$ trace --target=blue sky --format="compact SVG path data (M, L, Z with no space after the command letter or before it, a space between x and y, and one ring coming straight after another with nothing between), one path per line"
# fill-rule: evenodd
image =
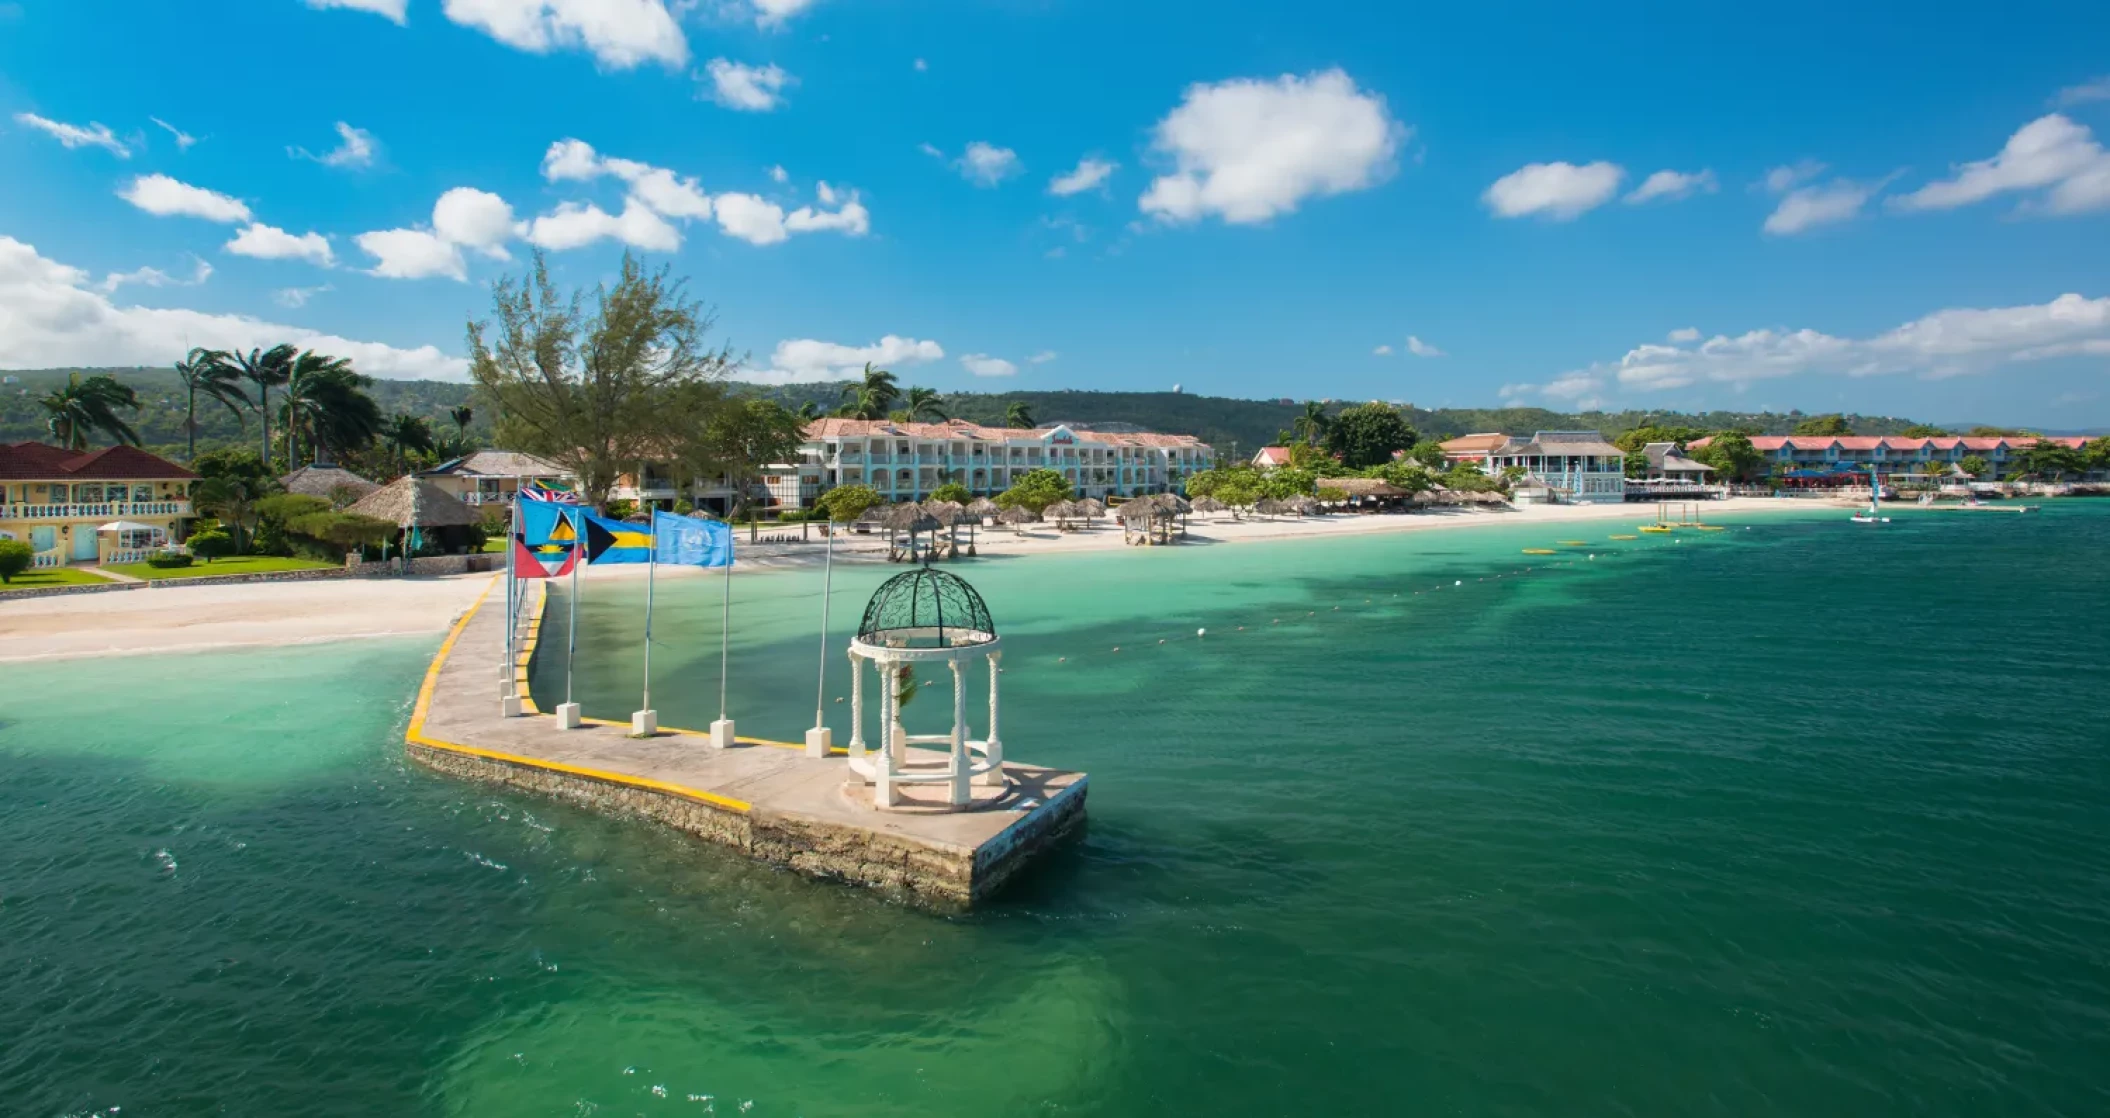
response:
M2063 427L2110 424L2110 10L2096 4L1658 6L1458 5L1417 13L1392 5L831 0L137 0L0 1L0 367L169 362L188 344L251 345L287 338L348 353L374 375L459 375L464 322L540 243L562 281L589 285L609 275L626 245L690 278L757 379L820 378L872 358L943 390L1079 387L1495 405L1847 409Z

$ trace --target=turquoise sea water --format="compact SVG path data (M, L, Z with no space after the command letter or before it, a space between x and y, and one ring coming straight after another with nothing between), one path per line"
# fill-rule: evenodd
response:
M1902 513L1887 529L1856 528L1830 512L1614 544L1606 527L1520 528L991 561L955 566L984 592L1006 638L1005 737L1014 756L1092 772L1090 832L986 911L946 919L769 870L663 831L435 777L402 760L399 736L433 641L7 666L0 705L0 1108L6 1114L884 1115L895 1114L2095 1115L2110 1112L2110 696L2102 657L2110 506L2069 503L2034 516ZM735 585L734 713L743 732L795 738L813 711L818 573L743 576ZM716 715L717 582L662 580L654 699L666 723L701 726ZM621 718L637 703L639 583L590 583L582 599L579 693L589 713ZM838 645L886 567L837 571ZM1520 555L1557 537L1593 541L1554 558ZM561 665L544 660L537 694L562 686Z

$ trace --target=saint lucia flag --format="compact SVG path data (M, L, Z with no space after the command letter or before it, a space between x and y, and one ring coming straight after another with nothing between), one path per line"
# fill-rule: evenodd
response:
M733 561L733 543L731 529L726 523L655 512L652 528L657 563L711 567L730 566Z
M576 539L581 527L577 519L584 514L580 507L541 502L523 502L519 505L521 534L531 547L551 543L568 544Z

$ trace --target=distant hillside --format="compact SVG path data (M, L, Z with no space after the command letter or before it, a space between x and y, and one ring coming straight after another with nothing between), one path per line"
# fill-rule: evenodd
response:
M1012 401L1025 403L1037 423L1132 424L1149 430L1198 436L1224 453L1245 456L1275 440L1302 411L1302 405L1164 392L1110 392L1068 390L956 394L946 397L948 414L980 423L999 424ZM1688 426L1712 430L1739 426L1771 434L1790 433L1804 413L1711 412L1699 414L1642 411L1562 413L1536 408L1430 410L1408 406L1407 418L1424 437L1447 438L1478 431L1530 432L1547 429L1593 429L1610 436L1646 424ZM135 388L143 405L135 426L150 449L179 452L184 445L183 400L174 372L167 369L124 368L81 370L109 374ZM447 410L465 402L478 409L469 433L488 442L492 417L477 402L473 385L458 383L377 379L371 391L384 412L418 415L440 427L451 426ZM20 382L0 387L0 442L43 438L45 419L36 399L64 381L70 369L6 372ZM253 445L257 437L253 414L245 427L223 409L200 407L200 449L232 444ZM841 401L845 382L751 387L753 391L795 409L808 401L830 410ZM1913 424L1906 418L1851 415L1846 420L1860 434L1896 434ZM1359 401L1334 401L1330 412Z

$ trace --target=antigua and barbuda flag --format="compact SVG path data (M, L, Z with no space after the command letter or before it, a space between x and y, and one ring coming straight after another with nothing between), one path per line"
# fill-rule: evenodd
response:
M520 535L516 535L512 538L514 577L522 579L560 577L570 574L578 553L578 548L563 544L547 544L531 548Z

